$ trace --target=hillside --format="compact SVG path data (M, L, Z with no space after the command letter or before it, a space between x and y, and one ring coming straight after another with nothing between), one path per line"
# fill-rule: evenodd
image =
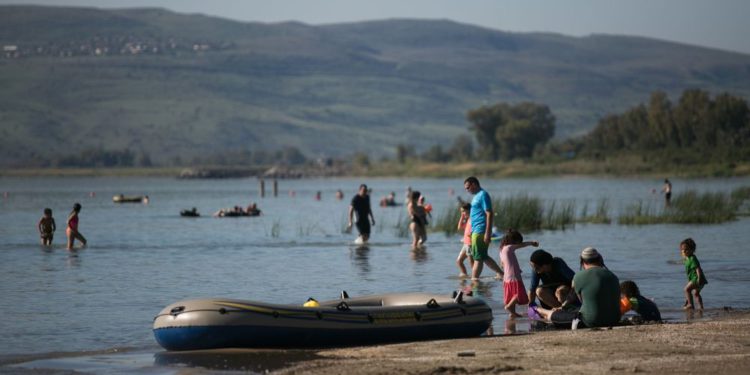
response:
M412 144L422 149L439 142L449 145L457 135L467 133L466 111L481 105L499 102L533 101L548 104L557 118L557 137L567 137L590 130L603 115L624 110L647 99L650 92L662 89L674 97L689 87L750 97L750 56L643 38L601 35L579 38L537 33L509 33L441 20L390 20L318 26L295 23L244 23L198 15L183 15L160 9L108 9L6 6L0 8L0 86L0 165L30 165L36 161L74 154L88 148L125 149L149 154L156 163L170 163L177 156L184 160L238 150L273 150L295 145L309 157L349 155L361 150L375 157L393 154L396 143Z

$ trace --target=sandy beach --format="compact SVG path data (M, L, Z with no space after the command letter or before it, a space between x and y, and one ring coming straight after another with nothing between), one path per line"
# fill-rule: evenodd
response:
M649 373L750 374L750 312L746 311L718 312L715 317L683 323L617 327L612 329L590 329L575 331L546 331L523 335L495 336L472 339L449 340L318 351L320 358L301 362L276 372L282 374L318 373L323 374L460 374L483 373L566 374L589 373Z

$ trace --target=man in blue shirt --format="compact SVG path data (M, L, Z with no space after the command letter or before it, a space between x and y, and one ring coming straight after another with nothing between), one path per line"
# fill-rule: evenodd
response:
M538 296L543 308L555 308L559 307L570 297L570 293L572 289L572 283L575 273L561 258L554 257L542 248L533 252L530 257L530 264L533 271L531 281L531 286L528 293L529 300L532 304Z
M492 202L488 193L482 189L477 178L472 176L467 178L464 182L465 189L474 196L471 202L470 216L472 231L471 257L475 260L472 270L472 279L477 280L481 273L485 263L492 269L500 275L504 274L495 262L487 253L491 240L493 219Z

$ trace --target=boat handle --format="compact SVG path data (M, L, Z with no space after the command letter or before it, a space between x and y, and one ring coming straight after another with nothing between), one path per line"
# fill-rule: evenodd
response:
M439 308L440 306L434 298L433 298L429 300L426 305L429 308Z
M454 297L454 302L455 302L459 304L464 304L465 302L463 299L464 293L463 291L459 291Z
M176 315L184 311L185 309L185 307L183 306L179 306L175 307L170 310L170 314L172 315Z
M337 310L340 311L349 311L350 309L349 305L346 302L342 301L336 307Z

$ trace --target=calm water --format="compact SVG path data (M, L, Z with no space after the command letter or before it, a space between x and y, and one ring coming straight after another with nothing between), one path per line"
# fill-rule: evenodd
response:
M301 304L310 296L320 299L334 299L342 289L351 295L417 291L448 293L465 285L458 277L454 261L460 247L460 237L431 232L425 253L414 254L409 248L410 239L399 236L395 225L405 217L405 207L377 208L377 200L392 190L402 199L406 185L423 192L434 207L433 215L455 207L456 197L470 198L462 189L462 179L320 179L279 181L279 197L259 197L257 180L179 180L167 178L0 178L0 192L8 192L0 201L0 333L0 358L12 358L20 355L111 350L140 353L132 366L153 365L153 354L161 351L152 337L151 326L154 315L167 304L184 298L223 297ZM574 266L581 248L594 245L604 254L607 265L622 279L636 280L645 296L652 297L667 315L678 318L686 279L677 248L681 239L692 236L698 244L697 254L711 283L703 290L706 308L748 307L750 272L750 218L721 225L662 225L631 227L616 225L578 225L568 230L525 233L526 238L541 241L541 246ZM659 179L550 178L483 180L481 185L496 198L525 192L549 200L574 200L579 208L587 201L591 211L600 198L608 198L614 213L639 200L661 206ZM357 249L351 243L355 235L343 233L349 200L362 181L373 187L375 225L369 249ZM502 307L502 282L487 278L478 289L495 310L494 331L528 330L528 322L508 326ZM89 239L90 247L73 253L65 250L65 221L73 202L81 202L80 230ZM673 180L675 192L690 188L701 191L726 191L750 184L750 178L739 179ZM58 226L53 249L42 249L35 226L45 207L52 207ZM252 218L210 218L210 214L220 208L246 204L255 200L265 215ZM150 204L112 204L112 195L150 195ZM533 250L519 250L525 281L529 285L528 255ZM195 219L179 217L179 210L196 206L203 216ZM341 188L347 196L341 201L334 199L334 191ZM314 200L315 191L322 191L322 201ZM104 368L119 368L116 359Z

